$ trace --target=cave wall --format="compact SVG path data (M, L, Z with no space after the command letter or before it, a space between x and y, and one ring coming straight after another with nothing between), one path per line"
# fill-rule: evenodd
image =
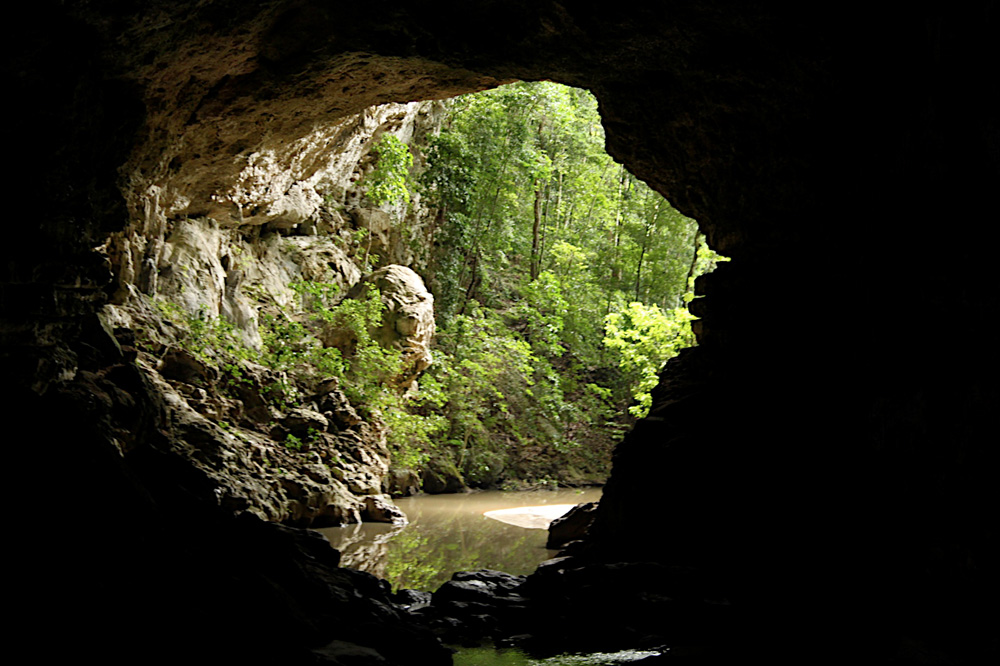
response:
M621 445L592 538L593 558L655 559L701 567L727 581L734 599L758 608L807 643L848 635L845 645L891 654L903 637L976 655L995 649L980 607L996 589L995 469L997 283L989 258L998 170L996 3L924 4L903 10L830 2L780 12L766 3L672 2L659 5L542 2L384 3L378 8L276 0L253 4L226 2L93 3L57 9L33 20L5 47L4 72L17 103L4 108L6 126L29 143L17 152L16 196L3 251L3 365L12 397L5 406L34 427L33 444L18 451L23 465L37 464L38 449L55 452L62 493L108 519L108 544L127 542L134 516L165 505L134 474L101 440L119 417L74 378L97 357L116 354L93 315L113 290L110 260L94 249L141 217L154 187L168 217L242 214L211 195L232 189L249 154L275 150L374 103L440 98L516 79L549 79L590 88L599 99L610 152L700 223L713 247L734 260L698 283L699 347L667 366L652 412ZM130 431L156 437L156 411L141 411ZM45 419L58 409L64 422Z

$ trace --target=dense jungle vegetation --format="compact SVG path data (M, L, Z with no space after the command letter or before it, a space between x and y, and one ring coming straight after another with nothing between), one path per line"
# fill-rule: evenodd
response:
M187 346L240 382L240 361L258 362L284 377L271 390L277 408L293 407L309 385L333 376L362 415L385 424L396 467L419 470L477 487L586 483L602 480L609 470L611 449L631 423L650 409L650 392L665 361L695 342L686 305L692 299L694 279L723 259L708 249L695 224L607 155L596 100L587 91L543 82L519 83L449 101L443 129L424 147L408 147L392 134L383 134L375 145L376 167L361 184L369 204L393 211L399 226L417 197L430 214L429 228L403 231L416 243L432 243L424 265L416 266L435 297L436 333L433 364L405 394L393 385L405 362L398 351L381 348L368 332L380 322L383 306L375 289L358 299L344 299L333 285L317 282L294 283L300 302L293 312L260 300L259 325L264 348L248 350L233 327L221 319L186 318ZM332 325L350 331L351 352L317 344L317 331ZM353 233L356 260L368 267L378 265L362 228ZM295 450L310 443L290 434L284 444ZM167 307L163 313L180 322L181 311ZM424 152L414 167L413 150Z
M434 294L438 329L434 365L421 380L421 391L410 399L412 412L435 421L425 437L396 442L409 456L442 455L473 485L516 479L572 481L574 471L593 476L607 461L611 447L631 421L649 411L651 389L664 362L694 342L686 306L693 294L693 280L721 259L707 248L695 224L607 155L596 100L589 92L548 82L518 83L451 101L445 126L428 148L426 169L413 184L438 211L433 232L434 251L424 274Z

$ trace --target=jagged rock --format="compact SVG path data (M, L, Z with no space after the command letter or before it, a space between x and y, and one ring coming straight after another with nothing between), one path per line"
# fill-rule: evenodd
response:
M583 538L592 523L598 506L598 502L588 502L576 506L562 516L553 520L549 527L549 532L546 547L550 549L556 549L561 548L570 542Z
M290 409L285 417L281 420L282 425L291 433L297 437L303 438L309 436L310 431L323 432L327 430L329 423L326 417L318 412L306 408L298 407Z
M347 429L362 423L363 419L358 414L344 393L338 389L331 389L320 399L319 408L328 419L331 425L335 425L340 429Z
M157 367L158 371L163 377L192 385L206 386L216 379L217 374L214 369L201 361L190 352L180 348L171 348L161 358Z
M519 594L519 590L526 580L526 576L518 576L499 571L486 569L471 571L456 572L450 581L441 586L435 594L435 599L443 601L467 601L484 602L500 598L519 602L523 601L523 597Z
M408 520L405 514L397 507L384 497L376 495L369 495L364 498L365 508L362 518L367 522L375 522L397 524L406 524Z
M366 501L370 495L381 492L381 483L379 477L366 468L357 465L353 465L346 468L347 472L344 476L343 481L351 491L357 495L365 496ZM379 519L374 522L384 522Z
M273 430L273 438L236 427L242 404L216 395L210 390L182 382L168 383L159 373L149 371L149 376L163 396L171 428L166 439L169 454L191 466L190 472L198 481L192 484L204 499L236 513L250 512L266 519L303 527L340 525L368 520L399 521L403 515L382 496L381 480L387 469L384 435L366 424L354 431L347 431L336 437L325 433L327 419L313 410L299 408L291 411ZM310 444L299 451L287 449L282 442L290 431ZM373 503L366 500L369 495L379 496ZM216 424L224 421L229 425L223 428ZM316 431L309 437L310 427Z
M452 578L433 593L430 607L418 607L414 609L444 640L451 642L475 642L486 637L495 638L511 634L515 627L521 628L518 618L523 617L525 598L519 593L526 577L486 569L468 572L457 572Z

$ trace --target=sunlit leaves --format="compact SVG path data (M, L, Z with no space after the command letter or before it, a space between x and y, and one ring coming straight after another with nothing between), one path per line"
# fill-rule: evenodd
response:
M364 181L367 198L377 205L398 203L400 200L408 202L410 197L407 185L409 170L413 163L413 157L408 148L399 138L392 134L384 134L372 145L372 150L377 156L376 166Z
M665 312L655 305L648 306L638 302L632 302L623 311L611 313L605 318L606 333L604 339L604 344L618 353L620 368L638 378L632 392L637 404L630 408L630 412L637 417L646 416L651 405L651 391L658 383L658 374L664 363L685 348L694 345L694 336L689 324L694 318L684 307Z

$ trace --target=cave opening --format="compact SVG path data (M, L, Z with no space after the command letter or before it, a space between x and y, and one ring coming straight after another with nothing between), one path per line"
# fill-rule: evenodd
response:
M214 190L202 204L183 196L186 215L167 215L151 237L112 237L109 251L118 261L120 288L110 311L114 327L131 330L140 365L152 373L178 411L188 450L173 452L220 482L221 505L287 524L319 528L368 522L372 528L329 531L346 562L368 571L386 571L386 562L357 560L354 552L372 556L395 528L407 519L388 498L476 489L514 490L601 485L609 472L612 449L633 421L649 412L652 388L665 361L695 342L687 309L696 279L724 258L710 251L696 225L607 154L596 98L584 90L540 82L517 83L462 98L371 107L344 120L315 127L285 150L243 150L234 157L238 172L227 189ZM144 248L147 256L139 285L128 284L129 254ZM543 560L541 537L533 536L531 562ZM476 568L476 558L467 559L459 568Z
M645 417L662 363L694 342L685 305L693 298L694 280L724 258L709 251L696 225L607 155L596 100L586 91L548 82L513 84L440 103L435 131L403 134L414 162L394 158L397 192L379 195L388 219L372 254L371 236L363 241L365 258L393 251L385 239L392 234L422 236L430 250L414 260L413 267L425 278L434 297L435 318L434 361L413 389L413 403L420 404L422 389L443 395L436 411L424 408L417 415L446 417L441 430L397 453L420 456L435 475L451 475L442 482L427 473L422 474L431 492L499 488L509 491L601 484L610 470L610 451L635 418ZM374 525L322 529L340 551L345 565L383 574L395 585L430 590L448 579L452 571L486 566L525 575L546 556L544 536L514 533L498 541L499 526L481 515L491 509L506 513L525 503L591 502L599 495L579 492L568 495L526 493L453 500L396 500L412 521L419 515L421 524L404 528ZM375 168L358 180L364 189L348 198L373 206L372 189L382 192L393 174L382 167L381 154ZM432 224L422 229L413 204L432 208L422 216ZM400 140L388 130L377 137L374 146ZM504 540L507 561L489 548ZM520 506L528 516L541 508ZM434 571L431 562L451 560Z
M158 4L155 19L136 3L61 5L14 36L3 68L21 104L6 106L11 126L39 140L18 177L12 241L4 244L3 351L14 415L37 430L16 449L30 470L44 457L61 483L25 517L64 516L71 542L92 545L67 559L63 542L26 550L38 582L63 572L44 598L25 603L40 626L63 628L60 650L108 652L111 661L158 644L174 656L305 656L337 640L372 648L392 663L447 662L447 657L373 608L389 598L367 579L351 577L293 530L223 516L246 509L241 493L271 512L310 511L311 481L283 483L287 503L266 505L260 477L212 477L211 466L230 458L211 442L235 436L194 416L134 360L135 344L147 327L106 316L135 290L145 294L159 279L183 283L183 270L159 273L160 240L219 236L212 226L167 220L230 220L268 213L210 199L238 183L233 156L257 152L259 175L319 117L345 118L381 101L441 98L510 81L551 77L594 89L605 112L609 151L701 223L713 246L735 259L705 279L699 347L669 365L646 418L616 453L615 467L584 555L537 581L535 602L571 631L563 642L614 641L635 630L719 649L726 659L782 626L789 659L825 661L861 654L883 663L996 662L995 612L983 610L996 595L995 440L997 298L988 261L941 272L941 237L913 231L959 218L971 238L985 238L996 178L996 13L988 2L845 11L840 5L793 10L708 1L631 12L589 3L478 3L466 14L449 5L395 3L386 11L279 0L265 7L227 2ZM945 345L927 319L928 304L956 303L962 344ZM696 616L635 602L653 579L666 600L683 591ZM212 273L220 295L238 281L239 255ZM597 623L579 612L584 591L603 594ZM209 409L230 409L195 382L189 396ZM651 509L669 507L669 530L650 530ZM173 371L196 379L202 368L178 353ZM236 455L260 460L261 444L248 441ZM180 448L194 451L197 465L178 464ZM373 514L386 510L375 503L350 509ZM93 253L111 231L106 256ZM390 626L381 642L369 629Z

